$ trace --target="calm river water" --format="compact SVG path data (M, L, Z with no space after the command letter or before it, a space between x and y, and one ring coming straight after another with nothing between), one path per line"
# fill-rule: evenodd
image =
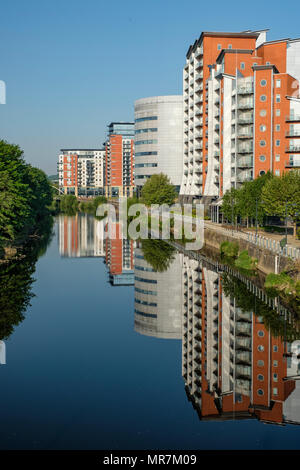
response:
M296 350L298 338L297 326L288 312L279 306L277 300L262 298L262 292L253 293L253 287L229 273L217 271L213 263L192 259L160 241L147 241L141 244L126 240L103 240L105 222L96 220L88 215L78 215L71 217L59 216L55 224L55 233L47 249L27 256L22 262L0 267L0 396L1 402L0 449L300 449L300 370Z

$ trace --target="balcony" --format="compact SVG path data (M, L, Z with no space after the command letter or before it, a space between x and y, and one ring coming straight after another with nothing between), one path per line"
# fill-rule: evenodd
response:
M203 80L203 72L199 73L196 73L195 75L195 79L196 81L201 80Z
M237 148L237 152L241 154L253 153L253 147L251 146L240 146ZM235 150L233 149L232 149L233 151Z
M254 102L253 100L250 100L246 101L242 101L238 103L238 109L252 109L254 106Z
M294 146L295 145L290 145L290 146L286 148L285 152L288 153L292 152L299 153L300 151L300 145Z
M202 162L203 160L203 156L201 151L200 153L196 153L194 158L196 162Z
M291 115L289 116L286 117L286 122L300 122L300 115Z
M247 131L239 130L238 131L237 137L240 139L246 139L253 138L253 132L251 132Z
M195 56L196 58L202 56L203 54L203 47L202 47L198 48L198 49L195 54Z
M298 159L290 159L289 162L286 162L285 165L286 168L300 168L300 158Z
M237 175L237 182L243 183L247 181L251 181L253 179L252 177L252 173L248 172L244 172Z
M238 116L238 123L241 124L252 124L253 122L253 116Z
M237 93L241 95L253 94L254 93L254 89L251 85L251 87L247 86L245 87L238 87L237 89Z
M239 168L252 168L253 166L253 157L251 156L252 157L241 158L237 159L236 166Z
M214 157L217 158L221 157L220 156L220 151L215 151L214 153Z
M292 137L300 137L300 130L292 130L288 132L287 131L286 136L287 138Z
M195 173L202 173L202 164L196 164L195 163L194 168Z

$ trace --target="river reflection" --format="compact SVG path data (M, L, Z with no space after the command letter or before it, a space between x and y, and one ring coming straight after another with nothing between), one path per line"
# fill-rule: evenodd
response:
M209 259L193 259L188 254L179 252L163 241L134 242L120 238L120 227L116 224L116 240L105 239L106 220L98 221L89 215L81 214L74 217L59 217L59 246L61 255L71 257L102 256L107 266L110 283L115 286L134 285L134 328L137 333L158 338L182 340L182 375L187 397L201 420L228 420L257 419L265 423L280 424L300 424L300 365L298 355L299 326L289 311L275 298L269 298L264 291L248 280L231 272L220 271L218 265Z

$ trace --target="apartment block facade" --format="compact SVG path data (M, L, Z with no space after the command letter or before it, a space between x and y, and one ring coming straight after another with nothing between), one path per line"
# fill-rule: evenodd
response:
M113 122L108 125L108 132L107 139L105 143L105 193L107 197L132 197L134 186L134 122Z
M254 286L256 299L248 302L249 310L241 307L236 299L228 293L228 285L232 281L210 265L184 256L183 263L182 354L182 373L188 398L202 420L256 419L266 422L276 424L292 423L299 424L300 416L298 404L300 395L299 368L299 361L292 361L291 345L283 335L278 335L278 331L274 333L264 323L262 312L284 317L288 323L291 320L286 312L273 310L263 303L264 295ZM245 286L245 290L250 297L253 291L248 292Z
M182 96L174 95L168 96L158 96L147 98L143 98L135 101L135 185L139 194L142 187L149 178L154 174L162 173L168 176L172 184L179 190L182 178L182 137L183 111Z
M244 182L270 171L279 176L284 171L300 167L300 108L299 89L300 69L300 39L285 39L267 42L266 38L267 30L232 33L203 32L200 37L188 50L183 74L184 126L183 175L180 193L184 201L199 199L206 203L218 200L231 187L238 187Z
M104 149L61 149L58 164L59 186L61 190L63 190L65 194L75 194L76 196L85 195L96 195L103 194L104 190L104 173L105 151Z

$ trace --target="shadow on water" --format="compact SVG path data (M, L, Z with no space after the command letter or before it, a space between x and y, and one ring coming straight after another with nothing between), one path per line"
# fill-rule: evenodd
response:
M18 249L18 259L14 259L0 264L0 340L8 338L13 332L15 327L24 320L26 311L34 294L32 291L32 286L34 279L35 266L38 259L46 253L47 248L51 241L53 233L53 219L50 215L42 221L37 229L34 237L30 237L23 246Z

